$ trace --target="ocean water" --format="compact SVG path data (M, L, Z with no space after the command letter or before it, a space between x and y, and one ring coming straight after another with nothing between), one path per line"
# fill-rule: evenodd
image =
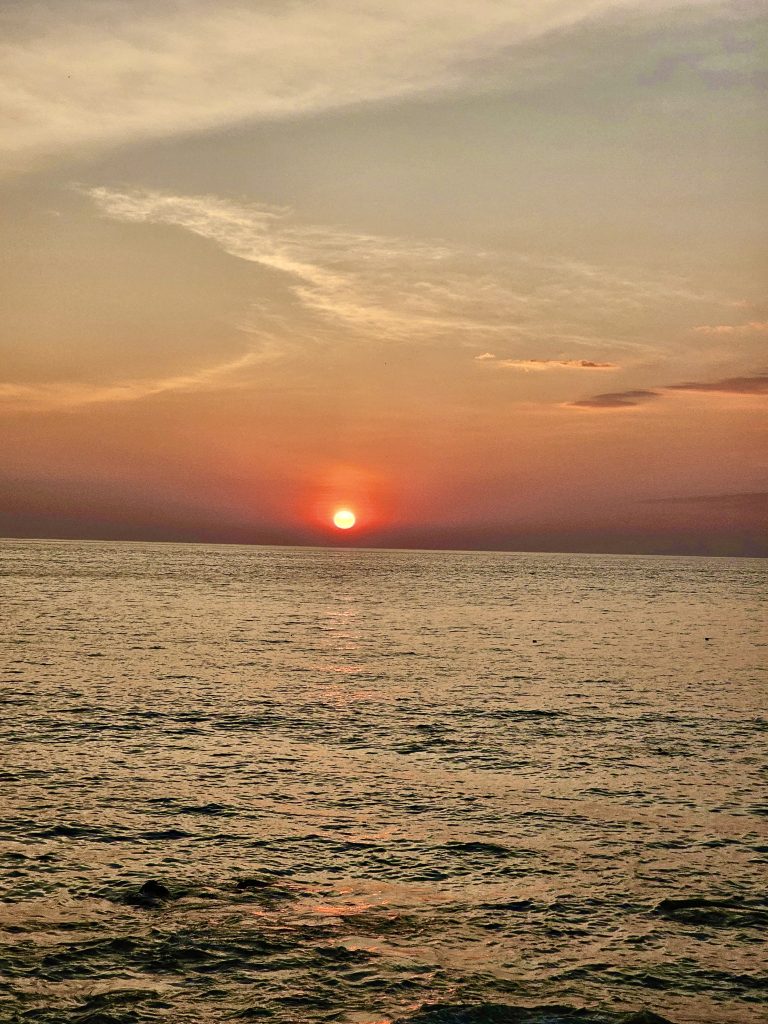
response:
M608 1022L644 1008L678 1023L755 1024L766 1021L767 823L765 632L766 565L758 560L267 548L148 544L3 541L0 545L2 701L0 803L0 1020L92 1024L253 1020L276 1022Z

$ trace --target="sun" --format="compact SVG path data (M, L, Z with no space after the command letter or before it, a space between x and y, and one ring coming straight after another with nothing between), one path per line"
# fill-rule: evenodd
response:
M333 516L333 523L338 529L347 530L353 527L356 522L356 516L351 510L344 508L337 510Z

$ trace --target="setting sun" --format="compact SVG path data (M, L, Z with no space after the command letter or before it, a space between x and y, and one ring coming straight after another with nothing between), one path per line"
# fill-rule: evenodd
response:
M339 509L334 513L333 520L334 525L339 529L346 530L352 528L356 522L356 517L354 513L347 509Z

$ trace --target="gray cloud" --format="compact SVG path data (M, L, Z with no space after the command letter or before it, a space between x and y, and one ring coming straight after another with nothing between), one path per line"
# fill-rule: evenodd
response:
M622 392L595 395L569 404L579 408L614 409L634 406L654 398L662 397L666 391L682 391L742 395L759 395L768 394L768 372L760 374L727 378L712 382L690 382L660 386L657 390L630 390Z
M757 395L768 394L768 373L761 373L756 375L733 377L713 382L689 382L677 384L667 385L666 390L701 392L708 392L743 395Z
M653 390L638 389L619 392L598 394L589 398L569 403L571 407L596 409L617 409L637 406L644 402L661 397L661 393Z

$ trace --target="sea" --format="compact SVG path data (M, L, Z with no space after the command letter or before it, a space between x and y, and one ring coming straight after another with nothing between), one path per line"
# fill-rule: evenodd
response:
M144 543L6 540L0 543L0 760L0 1020L17 1024L212 1024L229 1020L293 1024L548 1024L673 1021L677 1024L763 1024L768 1018L766 614L767 564L757 559L293 548Z

